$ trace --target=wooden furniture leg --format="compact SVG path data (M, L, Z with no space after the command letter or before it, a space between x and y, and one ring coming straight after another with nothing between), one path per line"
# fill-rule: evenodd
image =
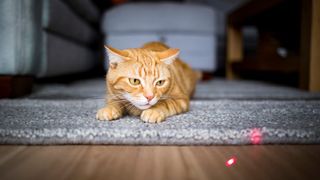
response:
M26 95L30 93L31 93L32 89L33 82L33 78L28 76L0 76L0 98L13 98Z
M243 37L241 29L241 27L235 26L233 23L229 22L227 28L227 53L226 70L226 74L228 79L235 79L238 77L237 76L233 70L232 67L232 63L241 61L243 58Z
M300 70L300 88L311 91L320 91L320 0L302 0L302 11L301 34L301 49Z

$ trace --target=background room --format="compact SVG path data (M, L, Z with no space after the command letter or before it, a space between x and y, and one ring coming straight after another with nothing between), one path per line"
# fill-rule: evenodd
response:
M317 177L316 170L320 147L320 51L320 0L148 0L0 0L0 175L0 179L35 179L67 177L73 179L85 178L92 179L155 179L231 179L237 177L245 179L269 179L269 174L276 174L279 179L312 179ZM100 121L96 119L97 110L105 106L106 90L106 74L110 65L105 45L119 50L142 47L146 43L156 41L180 50L179 58L201 73L201 79L197 82L194 95L190 101L190 107L187 112L171 116L161 123L146 123L138 116L125 115L114 121ZM180 81L188 81L194 77L183 74Z

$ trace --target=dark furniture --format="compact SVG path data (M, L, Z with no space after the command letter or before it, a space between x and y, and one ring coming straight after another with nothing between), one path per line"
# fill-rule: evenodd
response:
M311 91L320 91L320 1L316 0L256 0L249 2L240 8L234 11L228 16L227 33L227 58L226 71L228 79L233 79L238 78L249 72L255 72L256 74L262 72L271 74L280 74L279 79L282 74L296 74L298 83L300 88ZM258 27L259 35L257 49L254 55L248 55L244 54L242 28L249 25Z

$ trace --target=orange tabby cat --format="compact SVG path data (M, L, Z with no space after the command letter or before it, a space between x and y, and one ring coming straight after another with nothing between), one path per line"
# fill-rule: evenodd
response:
M100 120L114 120L119 118L126 113L140 117L144 122L158 123L165 120L167 117L188 111L190 98L195 90L196 81L200 76L199 72L194 71L185 63L178 58L179 53L179 49L172 49L160 42L151 42L146 44L141 48L120 50L110 47L106 47L109 58L109 68L106 79L107 93L106 106L97 112L96 118Z

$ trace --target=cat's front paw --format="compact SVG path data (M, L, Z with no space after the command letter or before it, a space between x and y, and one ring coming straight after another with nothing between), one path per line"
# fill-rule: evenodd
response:
M121 117L121 112L117 109L113 107L105 107L100 109L99 109L96 115L96 119L101 120L113 120L117 119Z
M165 117L164 113L154 110L150 109L146 109L148 110L144 110L141 115L141 119L145 122L154 123L159 123L165 120L166 116Z

